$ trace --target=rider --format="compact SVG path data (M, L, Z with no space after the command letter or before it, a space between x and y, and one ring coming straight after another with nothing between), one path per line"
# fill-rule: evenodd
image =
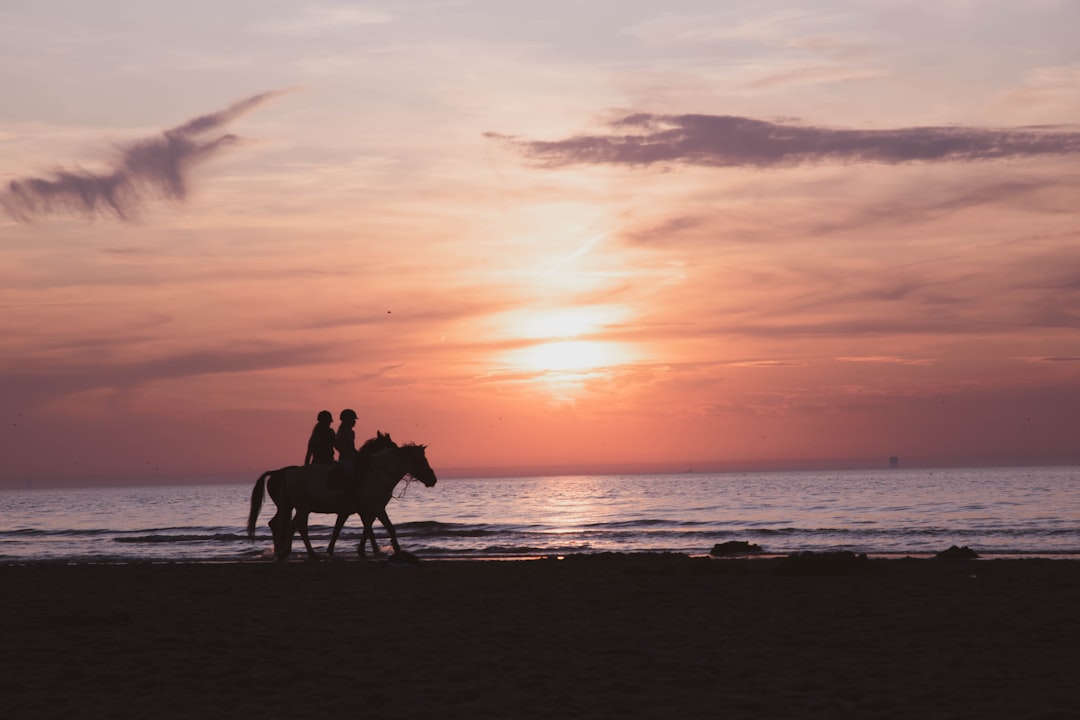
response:
M331 465L334 461L334 453L336 442L336 435L331 425L333 418L329 411L323 410L317 414L317 423L314 427L308 442L307 451L305 456L304 465L318 464L323 465Z
M340 424L336 435L335 446L337 450L339 464L344 467L348 474L352 475L357 454L355 443L355 434L354 427L357 421L357 413L351 409L345 409L340 412Z

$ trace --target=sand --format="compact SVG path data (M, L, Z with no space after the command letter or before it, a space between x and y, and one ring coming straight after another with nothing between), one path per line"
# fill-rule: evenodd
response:
M0 566L4 668L0 680L3 718L586 718L1080 718L1080 562L1064 560L873 560L853 566L800 566L775 559L721 560L707 558L610 556L556 561L426 561L412 568L346 559L327 562L91 565L38 564Z

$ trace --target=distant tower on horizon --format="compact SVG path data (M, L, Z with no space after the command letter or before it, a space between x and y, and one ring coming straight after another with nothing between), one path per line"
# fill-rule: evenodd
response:
M895 469L899 467L899 456L890 456L888 461L890 469Z

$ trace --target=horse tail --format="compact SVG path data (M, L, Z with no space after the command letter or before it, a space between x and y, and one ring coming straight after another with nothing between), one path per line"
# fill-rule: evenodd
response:
M258 478L252 491L251 504L247 527L247 532L249 539L253 539L257 520L264 498L264 480L272 475L273 471L268 471Z

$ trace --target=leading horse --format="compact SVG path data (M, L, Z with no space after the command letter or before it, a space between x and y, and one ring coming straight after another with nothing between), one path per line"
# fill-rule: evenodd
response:
M311 499L313 494L324 496L314 501L325 507L340 507L347 511L339 512L327 551L328 556L332 556L338 538L346 520L353 511L349 498L339 496L363 481L367 463L372 455L382 450L399 447L389 435L379 431L376 436L366 441L358 451L352 476L341 466L330 466L325 475L319 470L291 466L264 473L266 491L279 509L269 522L274 538L275 554L282 558L290 554L292 538L298 528L297 522L303 522L302 537L310 557L314 552L306 535L308 515L292 517L293 503L289 501L287 490L289 484L286 480L298 470L303 470L310 483L324 483L323 493L313 492L311 485L300 496ZM253 518L249 516L249 538L254 534ZM255 502L256 488L253 492L253 509Z
M346 519L353 513L359 513L364 524L364 532L358 552L366 559L365 542L370 540L373 551L378 553L373 528L374 519L379 519L388 532L395 552L400 551L395 529L387 516L386 507L398 482L407 477L415 478L430 488L438 481L426 458L426 446L411 444L399 446L386 435L380 433L364 445L351 478L330 466L311 465L286 467L264 473L256 482L253 489L248 524L248 536L252 538L265 489L277 506L277 512L270 522L274 537L275 556L282 561L291 553L292 536L299 530L309 557L317 557L308 537L308 517L311 512L330 513L338 516L328 549L330 556Z

